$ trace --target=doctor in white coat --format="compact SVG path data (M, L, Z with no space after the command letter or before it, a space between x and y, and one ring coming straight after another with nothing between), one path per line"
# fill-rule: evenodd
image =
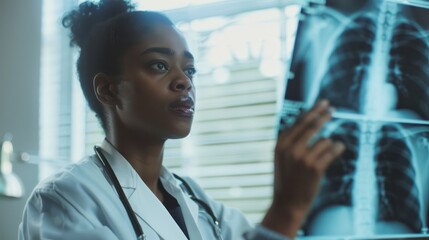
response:
M97 3L85 2L63 18L63 25L71 29L71 42L81 48L77 66L81 87L90 107L98 117L106 135L104 142L95 149L95 153L64 169L38 185L28 200L19 229L19 239L117 239L121 240L136 239L196 240L223 239L227 240L252 239L286 239L295 237L318 189L320 179L326 168L344 149L344 145L328 139L321 139L309 146L309 141L331 117L332 110L326 101L321 101L299 119L294 125L279 136L274 154L275 171L273 201L260 225L252 226L240 212L210 199L192 179L175 176L162 165L165 140L184 137L189 134L194 112L195 88L192 79L195 73L194 59L184 38L169 19L160 13L136 11L127 0L102 0Z
M20 230L20 239L136 239L135 233L126 212L111 182L104 172L102 164L93 156L89 156L78 164L70 166L38 186L28 204ZM218 230L207 210L189 197L181 181L177 179L166 169L162 167L160 180L165 190L175 198L181 207L188 234L190 239L244 239L243 233L252 234L253 228L245 218L237 210L231 209L211 200L191 179L185 179L198 197L209 205L221 223ZM134 169L124 158L107 140L102 145L102 150L115 173L125 194L133 209L147 239L172 239L183 240L187 238L166 208L144 183ZM285 239L279 234L276 239Z

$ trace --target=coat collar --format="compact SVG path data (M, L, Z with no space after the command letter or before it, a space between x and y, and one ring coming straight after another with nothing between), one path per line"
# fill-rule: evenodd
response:
M203 239L203 238L199 230L198 223L198 215L199 207L190 197L187 192L183 190L181 186L182 184L179 180L174 177L172 173L167 170L164 166L161 172L161 181L164 187L171 195L175 197L181 207L188 231L190 239Z
M141 179L126 159L106 140L102 144L102 148L106 155L108 161L116 175L134 211L139 218L147 224L164 239L175 239L173 240L187 239L183 233L164 206L159 200ZM164 167L162 167L160 178L164 187L170 194L176 198L181 207L190 238L193 239L203 239L198 229L198 205L187 196L180 187L181 183Z

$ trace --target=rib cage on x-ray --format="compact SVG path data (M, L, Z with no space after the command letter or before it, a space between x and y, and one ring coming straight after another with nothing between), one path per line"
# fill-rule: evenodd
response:
M335 205L352 206L352 192L353 178L356 168L356 161L358 156L359 140L359 127L357 123L353 122L341 122L336 125L334 130L330 133L333 140L340 141L344 143L346 147L345 153L329 167L327 171L321 187L320 196L315 202L313 214L309 216L308 222L311 222L314 215L324 208L330 206Z
M429 119L429 48L421 29L414 24L408 21L403 20L396 25L393 31L390 54L389 71L387 80L393 82L398 94L398 98L397 109L410 109L419 114L422 119Z
M307 109L321 99L327 99L336 110L331 121L327 123L319 136L328 137L346 144L346 152L328 168L320 186L320 190L304 223L303 234L315 236L357 236L362 237L383 234L399 234L418 233L428 236L429 210L429 46L429 3L393 0L374 0L356 1L336 0L307 6L301 9L292 59L287 80L284 106L282 115L285 125L292 124L302 109Z
M376 41L380 41L376 31L387 31L384 29L377 28L378 14L373 12L354 17L343 30L336 41L328 59L328 67L321 79L318 99L329 99L332 105L355 113L364 113L362 107L365 101L372 99L363 88L372 86L369 78L370 64L386 64L377 69L385 69L384 82L393 84L396 94L394 109L399 110L410 110L425 119L429 119L429 54L429 48L419 28L409 21L400 18L394 23L385 20L384 25L393 24L391 28L391 39L381 39L391 48L385 53L387 62L373 62L375 52L381 50L376 48ZM380 126L377 143L374 147L376 151L374 158L376 168L375 172L377 180L378 208L377 219L381 221L397 221L406 225L414 232L420 232L422 225L415 170L412 162L413 154L407 143L406 138L396 126L390 125ZM345 122L332 132L332 138L344 142L347 148L345 154L327 170L326 176L313 212L309 217L308 222L322 208L332 205L352 206L352 191L353 179L356 169L356 161L359 161L358 151L360 142L359 123Z
M376 36L377 26L375 22L377 14L368 14L355 17L344 29L338 38L333 50L328 59L329 64L326 72L322 79L318 99L329 99L332 105L350 110L354 112L361 112L361 108L363 104L362 99L366 96L362 96L362 92L366 92L362 87L369 74L368 70L374 56ZM388 66L385 76L385 81L394 85L397 95L397 102L395 108L401 110L405 109L413 111L423 119L429 119L429 74L429 47L420 29L414 24L408 20L400 19L392 29L392 37L389 41L390 48L389 59ZM386 19L386 25L389 24ZM379 69L383 69L381 65Z
M378 191L379 194L378 199L378 219L385 221L398 221L407 225L415 232L419 232L422 225L420 215L420 204L419 204L417 187L415 183L416 172L412 163L413 154L406 141L406 137L397 127L386 125L381 127L378 140L376 144L376 171Z
M333 106L340 107L359 112L360 104L358 100L361 92L362 84L368 74L368 69L375 39L376 26L374 20L366 16L354 18L339 37L328 61L328 70L321 82L321 86L319 96L320 99L329 99Z

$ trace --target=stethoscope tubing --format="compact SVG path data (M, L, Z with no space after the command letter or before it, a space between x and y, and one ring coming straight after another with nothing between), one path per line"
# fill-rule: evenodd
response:
M111 166L107 160L102 152L101 148L98 146L94 146L94 150L106 173L112 182L114 187L117 192L122 203L129 217L138 240L146 239L142 228L129 202L123 191L121 186ZM205 211L209 214L212 219L215 229L215 231L219 239L222 239L220 226L220 222L211 208L207 203L200 199L196 197L195 193L187 182L182 178L175 174L173 174L175 178L181 181L187 192L190 198L204 208Z
M112 168L108 162L104 155L101 151L100 147L96 146L94 146L94 150L98 158L101 162L103 166L104 169L111 180L128 215L135 232L137 237L137 239L145 239L143 230L129 202L126 197L118 180Z

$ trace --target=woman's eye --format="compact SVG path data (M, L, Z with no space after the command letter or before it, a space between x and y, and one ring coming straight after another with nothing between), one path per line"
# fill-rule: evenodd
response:
M193 77L196 73L196 69L193 67L185 69L185 74L190 77Z
M152 68L159 71L166 71L168 70L166 65L164 63L158 62L159 63L155 63L151 65L151 69Z

